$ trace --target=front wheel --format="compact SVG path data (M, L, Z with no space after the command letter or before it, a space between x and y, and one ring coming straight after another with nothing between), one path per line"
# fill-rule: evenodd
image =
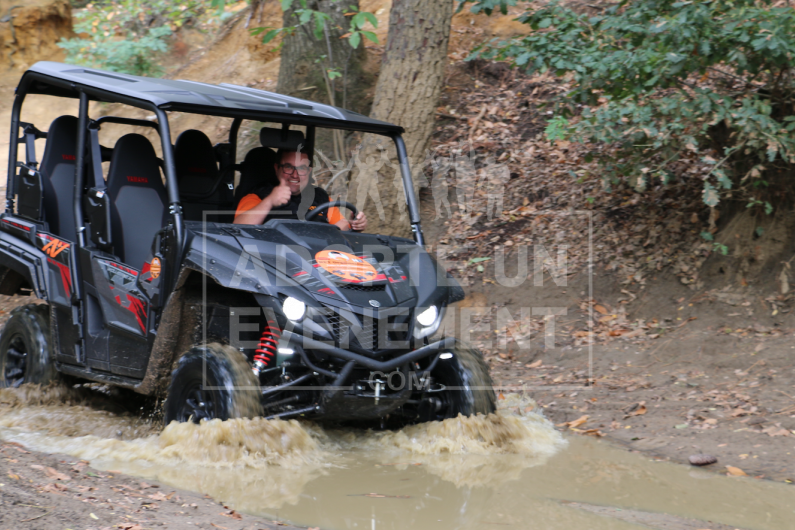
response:
M165 405L165 421L166 425L173 421L181 422L217 419L225 420L233 418L250 418L261 416L263 411L260 399L261 393L259 383L244 355L230 346L215 343L205 346L194 347L179 360L177 367L172 374L172 379Z
M45 304L29 304L13 310L0 338L0 388L17 387L24 383L46 385L58 378L50 344L49 307Z
M467 344L456 340L456 345L450 352L453 357L442 356L431 373L432 383L426 392L421 414L425 421L442 420L456 417L460 414L467 416L492 413L496 411L496 397L493 387L493 383L488 371L488 367L480 352Z

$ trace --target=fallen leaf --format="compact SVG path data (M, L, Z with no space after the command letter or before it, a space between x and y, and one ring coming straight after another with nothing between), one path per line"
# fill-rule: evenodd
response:
M49 483L42 488L42 492L57 493L63 491L68 491L68 488L60 483Z
M214 524L216 523L211 523L212 526L218 528L222 529L223 530L228 530L228 528L220 525Z
M71 479L69 476L63 473L59 472L53 468L49 467L45 467L45 474L50 478L56 480L70 481Z
M525 365L527 369L528 368L536 368L540 367L543 363L544 362L540 359L530 364Z
M576 428L582 425L588 421L589 417L588 415L584 415L579 418L570 422L564 423L571 429Z
M605 315L608 314L608 311L604 306L597 304L595 305L594 306L594 310L595 310L601 314Z
M728 465L726 466L727 474L727 475L734 476L747 476L747 475L744 471L739 468L732 466Z
M92 519L98 520L98 517L93 513L91 513L89 514Z
M234 510L230 510L230 512L226 513L220 513L219 515L232 518L238 520L242 519L242 516Z
M647 413L647 409L645 405L646 404L641 403L636 409L628 413L627 416L636 416L643 415Z
M33 469L40 470L44 471L43 470L45 469L44 466L40 465L33 465L29 466Z
M156 492L155 494L148 495L147 497L154 500L159 501L164 501L168 500L168 498L164 493L160 492Z

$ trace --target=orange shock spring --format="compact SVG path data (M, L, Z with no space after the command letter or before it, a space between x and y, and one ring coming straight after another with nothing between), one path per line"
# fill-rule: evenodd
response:
M267 321L253 358L254 364L254 373L258 375L260 371L270 365L275 360L278 344L281 334L276 321Z

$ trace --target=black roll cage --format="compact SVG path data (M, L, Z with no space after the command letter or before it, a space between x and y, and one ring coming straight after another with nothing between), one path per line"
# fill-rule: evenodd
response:
M395 143L413 238L418 245L424 245L419 209L414 190L406 148L401 135L402 128L384 123L380 126L331 118L297 114L288 116L268 109L239 109L206 105L167 103L158 105L151 101L56 77L29 69L23 76L17 88L11 114L10 143L6 197L6 214L14 214L17 189L18 144L26 139L19 137L21 109L26 96L30 94L40 94L79 99L79 106L75 181L73 194L77 243L81 248L86 245L82 198L85 187L85 156L89 121L88 108L90 101L121 103L153 112L156 118L155 122L115 117L101 117L92 122L96 124L105 122L154 127L160 135L169 211L174 224L177 248L182 248L185 241L185 227L182 213L167 111L175 111L234 119L229 133L231 160L236 160L237 137L242 121L248 119L264 122L280 123L285 132L292 125L306 126L308 151L313 156L316 127L371 133L389 137ZM94 75L102 75L101 71L93 70ZM117 75L108 73L107 78Z

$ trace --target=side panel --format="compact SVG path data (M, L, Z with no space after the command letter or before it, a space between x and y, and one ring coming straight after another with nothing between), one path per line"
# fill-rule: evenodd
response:
M60 362L71 364L82 364L84 360L81 350L81 334L79 326L74 323L78 322L77 307L72 306L73 287L75 279L74 272L76 268L74 248L72 243L44 232L38 232L35 237L36 246L46 256L45 269L50 287L48 300L50 304L53 327L53 336L57 343L57 352L56 359Z
M0 220L0 267L5 267L14 271L23 276L37 298L49 300L47 276L44 267L47 256L32 244L36 234L36 225L4 216Z
M114 260L103 257L95 257L90 261L95 290L106 327L108 359L111 373L133 377L143 377L148 362L149 350L147 335L149 304L137 285L139 272Z

